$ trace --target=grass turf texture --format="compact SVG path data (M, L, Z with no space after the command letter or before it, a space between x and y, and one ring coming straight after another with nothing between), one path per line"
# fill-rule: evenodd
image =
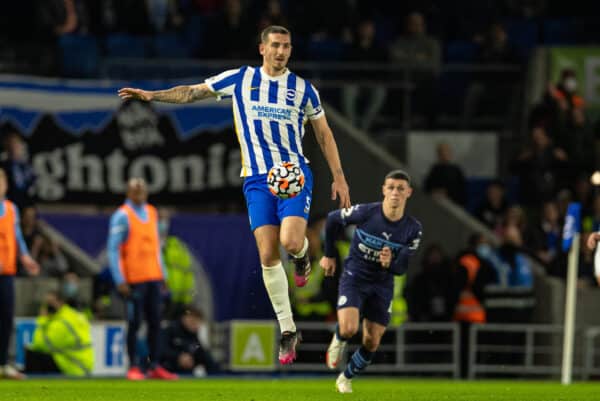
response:
M354 394L336 394L334 388L335 375L330 378L256 379L251 378L182 380L175 382L147 381L135 383L117 379L75 380L56 379L52 380L30 379L22 382L0 381L0 401L38 400L51 401L55 400L66 401L76 400L99 401L177 400L182 401L211 400L261 401L308 400L313 401L339 399L368 401L372 400L449 401L461 400L474 401L561 401L566 400L583 401L600 399L600 383L576 383L570 386L563 386L556 382L528 381L459 381L413 380L398 378L359 378L353 382Z

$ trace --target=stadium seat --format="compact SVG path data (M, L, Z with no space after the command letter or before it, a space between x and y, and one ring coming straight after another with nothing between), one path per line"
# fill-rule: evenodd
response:
M503 22L510 41L514 44L523 60L526 60L531 52L538 42L538 24L534 21L526 19L505 19Z
M156 35L153 39L153 56L161 58L185 58L191 56L191 51L186 44L183 38L175 33L164 34Z
M469 177L467 180L467 202L466 209L473 215L477 210L477 209L485 199L487 189L488 185L492 182L493 178L477 177Z
M441 73L439 84L440 86L440 99L446 99L440 102L440 112L447 115L460 116L463 108L465 92L470 81L471 73L467 70L448 70ZM475 42L464 40L454 40L445 44L443 51L444 64L470 64L476 61L479 46Z
M444 55L443 55L445 63L471 63L475 61L477 54L478 49L478 45L472 41L462 40L455 40L447 43L444 47Z
M59 46L61 55L62 73L65 77L82 78L91 78L96 77L98 71L99 59L99 46L97 38L85 35L62 35L59 39Z
M327 39L316 40L312 39L308 41L307 50L308 56L310 59L322 61L339 61L342 59L344 51L344 44L340 41L335 39L325 38Z
M131 58L144 58L150 56L151 42L150 38L143 36L137 36L125 34L111 34L106 37L106 52L108 57Z
M184 40L187 46L193 54L199 54L204 46L205 40L205 35L210 19L207 17L199 15L191 15L188 19L182 33L183 33Z
M577 43L577 23L574 19L566 18L562 19L545 19L542 23L542 40L545 45L569 45Z

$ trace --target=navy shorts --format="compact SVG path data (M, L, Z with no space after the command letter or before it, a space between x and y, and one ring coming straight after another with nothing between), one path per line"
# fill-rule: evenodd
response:
M390 320L393 295L393 281L391 287L389 282L374 282L361 279L344 269L340 279L338 295L337 309L339 310L348 307L354 307L358 308L362 317L379 324L387 326Z
M256 175L245 178L243 186L243 191L246 201L251 229L253 232L256 228L266 225L274 225L279 226L284 218L290 216L295 216L302 217L307 220L309 215L312 197L313 178L310 168L305 165L301 165L305 178L305 183L302 191L296 197L283 200L275 196L269 191L266 174Z

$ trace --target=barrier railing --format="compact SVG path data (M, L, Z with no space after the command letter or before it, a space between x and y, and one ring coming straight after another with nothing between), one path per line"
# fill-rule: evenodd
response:
M399 327L390 327L385 333L373 363L369 368L369 372L394 374L398 373L446 375L455 378L459 378L459 326L455 323L407 323ZM325 372L329 370L325 364L325 354L335 328L335 324L318 322L297 322L297 328L302 332L303 340L298 350L298 358L294 364L283 367L277 363L265 367L266 370L277 370L291 372ZM236 360L229 340L236 336L232 331L232 322L224 322L214 326L211 343L217 359L225 366L232 367L232 360ZM346 348L340 368L344 367L348 358L358 347L362 333L359 332ZM273 323L273 338L278 340L277 327ZM268 350L272 343L266 341L262 351ZM256 344L256 340L249 340L249 343Z
M495 376L508 374L513 375L552 376L561 374L561 361L563 329L562 325L526 324L475 324L470 327L469 340L469 378L473 379L482 375ZM582 370L577 357L573 370L574 374L580 374ZM581 330L577 333L581 335Z

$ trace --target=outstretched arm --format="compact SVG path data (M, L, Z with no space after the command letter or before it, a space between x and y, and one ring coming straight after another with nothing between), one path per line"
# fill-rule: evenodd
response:
M325 115L321 117L311 121L315 134L317 140L330 168L333 177L332 190L332 200L339 199L340 208L348 208L351 204L348 185L345 178L341 163L337 146L331 129L328 124Z
M190 103L199 100L211 97L216 97L216 94L210 90L208 86L204 83L200 84L194 85L183 85L164 90L153 91L149 91L133 88L122 88L118 91L118 95L124 100L131 99L137 99L145 101L155 101L173 103Z

